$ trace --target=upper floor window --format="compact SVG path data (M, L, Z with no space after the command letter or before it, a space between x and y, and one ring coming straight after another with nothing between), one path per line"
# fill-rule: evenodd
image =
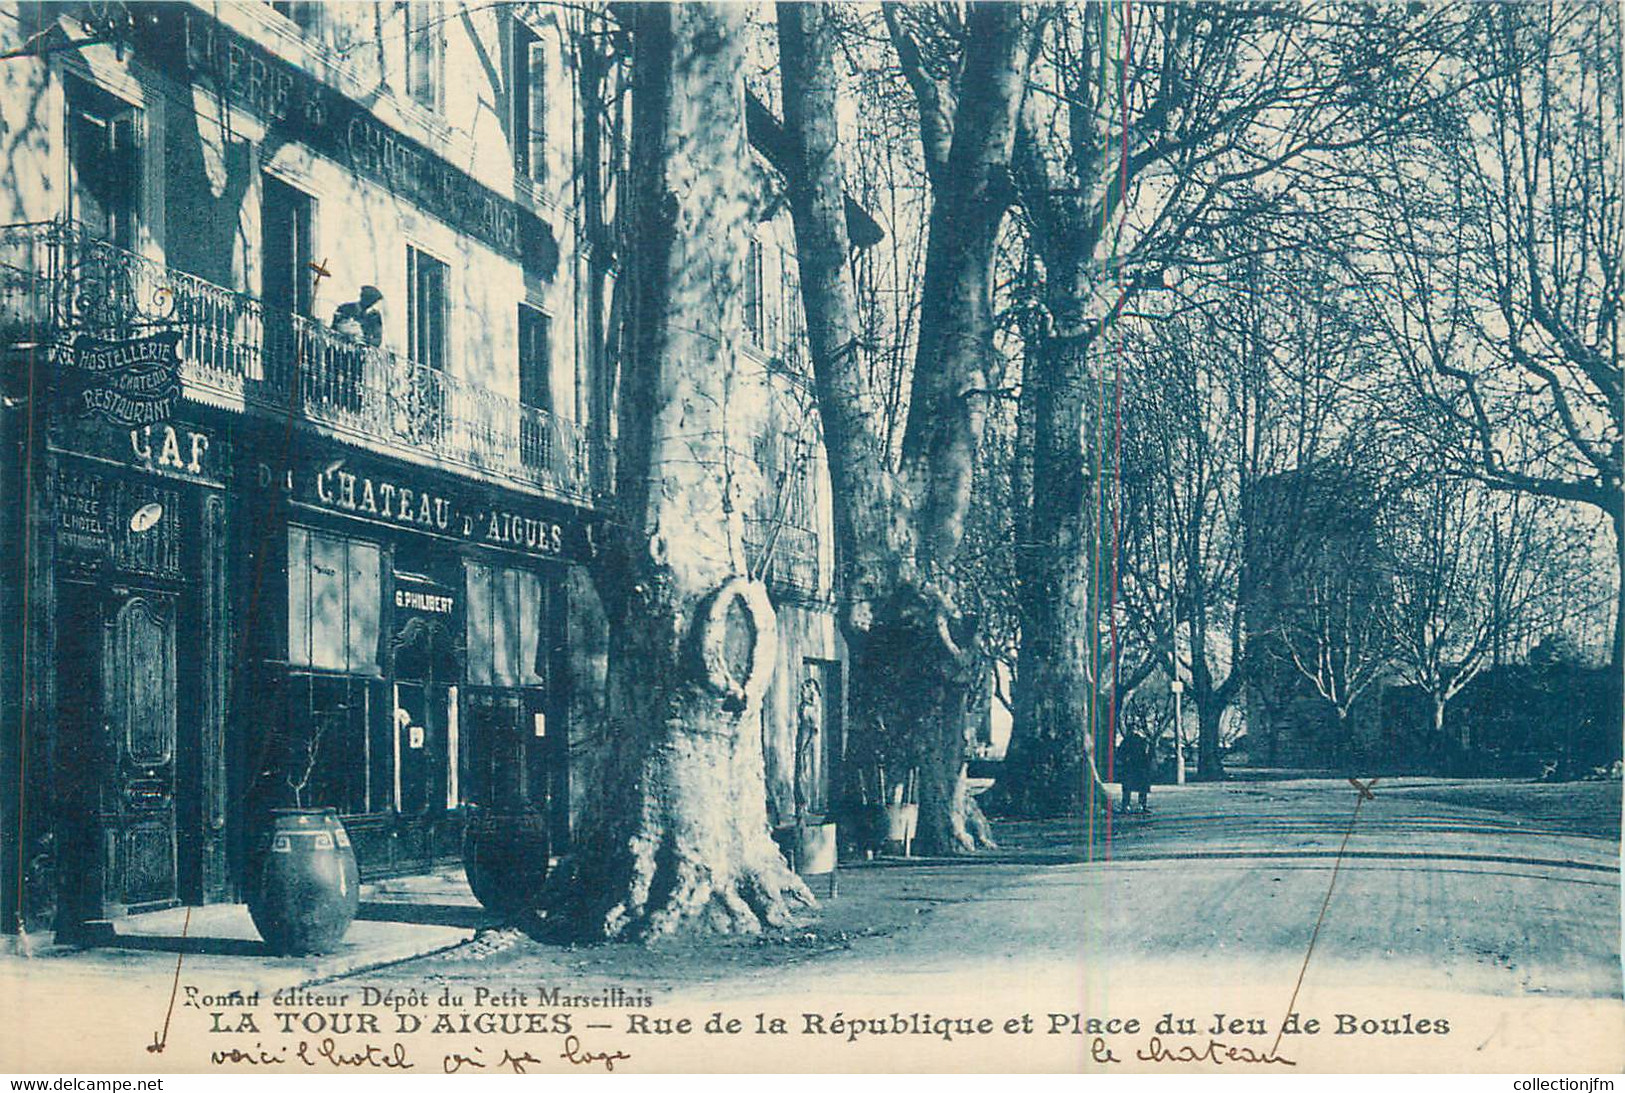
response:
M441 107L441 45L443 37L439 2L404 2L406 55L405 59L407 88L412 99L429 109L438 111Z
M448 296L448 268L446 264L415 248L408 246L408 352L410 360L416 364L438 370L444 370L446 363Z
M527 407L552 412L552 401L550 375L551 362L550 339L550 320L547 314L532 306L520 304L518 310L520 402Z
M551 384L551 333L549 315L536 308L521 303L518 308L519 380L520 401L526 412L521 413L520 458L528 466L546 468L553 467L558 453L554 444L550 416L553 410Z
M310 316L312 312L314 280L312 261L314 200L308 195L266 174L262 181L263 301L274 312Z
M321 23L321 4L315 0L273 0L270 6L276 11L291 20L306 34L314 34L319 31Z
M745 281L745 326L751 340L758 347L764 346L766 341L764 286L764 261L763 246L759 240L751 239L746 258Z
M68 148L71 170L70 213L93 236L127 249L133 247L140 190L140 110L90 84L71 77L67 82Z
M513 24L513 43L511 87L512 93L512 140L516 172L535 181L544 181L546 172L546 136L547 74L545 48L533 30L516 20Z

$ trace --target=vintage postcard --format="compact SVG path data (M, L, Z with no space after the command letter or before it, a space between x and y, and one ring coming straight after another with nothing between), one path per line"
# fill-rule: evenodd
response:
M3 2L0 15L0 1071L19 1074L911 1072L1618 1074L1625 1066L1621 952L1622 116L1620 7L1614 1L1081 3Z

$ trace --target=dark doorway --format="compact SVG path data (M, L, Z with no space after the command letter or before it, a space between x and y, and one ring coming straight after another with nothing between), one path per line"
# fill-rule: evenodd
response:
M176 603L173 595L142 591L114 594L108 626L104 629L102 674L112 767L112 799L103 805L112 844L110 900L131 911L152 909L176 903Z
M429 869L436 860L459 853L461 837L460 813L450 798L450 740L461 732L452 725L459 711L456 681L461 675L461 665L451 632L444 623L413 616L399 626L395 640L396 678L392 717L397 810L392 867L394 872L420 872Z
M465 703L466 716L462 743L467 759L467 775L461 791L465 801L496 812L513 812L525 810L528 800L524 739L522 735L523 703L519 694L511 692L481 692L468 693Z

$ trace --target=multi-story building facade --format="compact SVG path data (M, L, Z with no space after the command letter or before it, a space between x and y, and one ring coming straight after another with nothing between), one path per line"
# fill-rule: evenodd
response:
M256 828L271 805L333 806L342 814L366 876L419 871L457 854L466 807L525 808L547 816L562 847L607 737L600 718L608 636L589 573L605 509L613 418L600 294L615 272L583 226L603 213L605 195L581 169L580 8L544 5L247 3L12 7L0 15L0 97L11 172L0 198L0 352L4 352L3 727L5 868L4 927L85 935L147 908L239 899ZM776 811L783 818L804 694L817 690L824 738L838 741L842 659L833 624L827 480L805 380L792 260L770 221L746 261L750 357L759 363L763 482L750 526L753 560L781 604L781 669L763 726Z

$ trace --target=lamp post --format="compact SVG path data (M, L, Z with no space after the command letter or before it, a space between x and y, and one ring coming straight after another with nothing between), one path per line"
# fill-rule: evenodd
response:
M1176 771L1176 784L1183 786L1186 781L1185 759L1182 726L1182 709L1181 700L1184 684L1182 680L1176 677L1170 682L1170 689L1174 698L1174 724Z

